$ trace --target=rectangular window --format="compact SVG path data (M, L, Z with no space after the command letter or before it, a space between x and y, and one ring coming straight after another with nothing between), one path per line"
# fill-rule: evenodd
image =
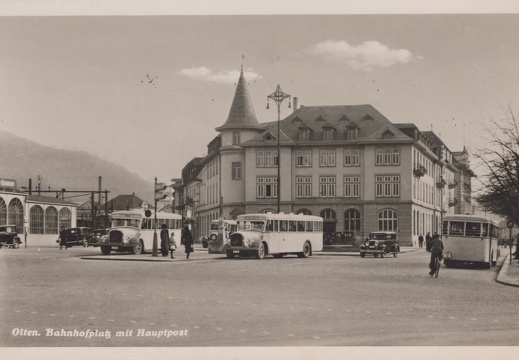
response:
M375 191L376 197L400 197L400 176L389 176L375 176Z
M320 150L320 166L323 167L334 167L335 165L335 150Z
M296 166L299 167L311 167L311 150L305 150L303 151L297 151L296 154Z
M232 162L232 179L235 180L241 180L242 176L241 167L241 162Z
M257 154L257 167L265 167L265 152L263 151L258 151Z
M359 166L360 164L360 157L359 150L357 149L345 149L344 152L344 166Z
M348 176L344 177L344 196L347 197L359 197L360 195L360 177L356 176Z
M335 185L336 187L335 177L325 176L320 176L320 185L319 183L320 191L320 197L335 197Z
M240 144L240 132L233 132L233 144Z
M399 165L400 163L400 149L396 148L379 148L377 149L376 150L376 155L375 164L378 165Z
M296 177L296 197L299 198L307 198L312 196L312 184L311 177Z
M277 177L257 177L257 198L277 198L278 194L278 181Z

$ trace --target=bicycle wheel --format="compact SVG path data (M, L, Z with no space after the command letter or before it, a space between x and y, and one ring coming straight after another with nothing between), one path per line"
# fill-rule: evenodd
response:
M441 264L440 265L439 257L436 257L434 262L435 266L434 277L436 278L438 277Z

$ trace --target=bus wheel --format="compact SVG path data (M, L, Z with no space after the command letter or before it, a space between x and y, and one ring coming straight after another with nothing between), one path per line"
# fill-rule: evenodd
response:
M233 259L234 257L234 252L231 250L227 250L226 253L226 257L229 259Z
M256 258L259 259L263 259L265 255L265 246L263 242L259 245L256 255Z
M111 252L111 247L109 246L100 246L102 254L107 255L109 255Z
M360 257L363 258L365 257L365 253L360 253Z
M132 248L132 253L135 254L143 254L144 252L144 245L142 240L138 240L140 241Z
M311 246L309 242L305 242L305 243L303 247L303 252L300 253L299 252L298 257L303 258L308 258L310 256L311 252Z

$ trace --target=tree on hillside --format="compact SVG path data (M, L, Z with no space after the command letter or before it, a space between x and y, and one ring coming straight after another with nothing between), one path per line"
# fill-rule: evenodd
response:
M501 215L519 225L519 127L518 118L509 106L504 112L504 117L499 120L491 120L485 123L486 132L485 147L477 151L475 155L484 169L485 174L482 179L483 185L482 191L476 198L477 202L490 211L496 214Z

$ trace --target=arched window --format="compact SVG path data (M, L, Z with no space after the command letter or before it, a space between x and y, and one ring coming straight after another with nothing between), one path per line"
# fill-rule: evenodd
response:
M272 209L265 209L261 211L261 213L266 214L268 213L277 214L277 211Z
M35 205L30 208L30 233L33 234L44 234L44 211L42 207L38 205Z
M24 231L24 221L23 206L21 202L18 198L13 198L10 203L8 210L8 223L16 226L18 232L21 233Z
M397 231L398 219L398 215L396 211L389 209L387 209L380 212L379 211L378 218L378 224L379 222L378 230L381 231Z
M322 211L321 212L321 218L322 216L324 220L334 220L336 219L336 215L335 211L334 211L330 209L326 209Z
M303 208L304 209L298 209L300 210L296 211L296 214L311 215L312 215L311 211L307 209Z
M360 212L354 209L350 209L345 211L344 224L344 230L347 231L351 231L356 232L360 230Z
M48 207L45 211L45 234L58 234L58 213L56 208L54 207Z
M68 228L72 227L71 226L71 221L72 217L71 214L71 210L68 208L61 208L59 212L59 228L63 227Z
M1 197L0 199L0 224L7 224L7 206L5 202Z

